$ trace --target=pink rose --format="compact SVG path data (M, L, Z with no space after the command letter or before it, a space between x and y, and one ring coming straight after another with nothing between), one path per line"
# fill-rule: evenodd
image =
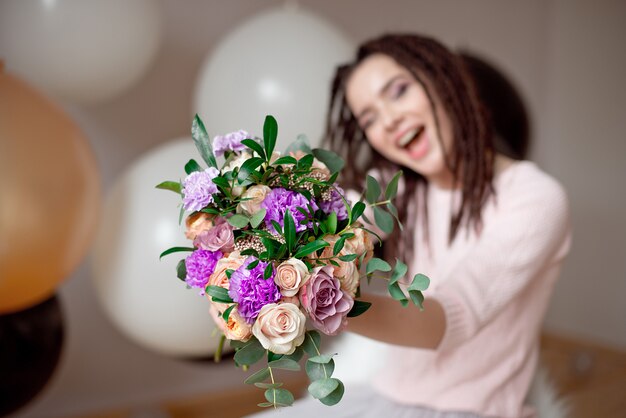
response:
M295 296L298 292L301 286L308 280L309 276L308 269L305 263L298 259L294 258L290 258L279 265L276 269L276 273L274 279L275 283L279 286L282 295L287 296Z
M333 276L333 271L332 266L328 266L318 267L313 270L308 281L301 290L300 295L301 303L311 319L314 326L325 334L330 335L335 335L347 325L347 314L353 308L354 300L347 293L341 290L341 286L339 280Z
M199 234L194 241L195 246L202 249L212 251L220 251L223 253L228 253L234 250L234 242L233 227L223 218L219 218L216 224L210 229Z
M201 212L197 212L187 217L185 222L186 226L186 230L185 234L188 239L193 240L202 232L206 231L212 228L213 226L214 215L209 214Z
M284 303L280 304L272 303L263 306L252 328L252 333L259 341L263 347L277 354L283 354L287 355L292 354L299 345L304 341L306 318L297 306L290 303Z

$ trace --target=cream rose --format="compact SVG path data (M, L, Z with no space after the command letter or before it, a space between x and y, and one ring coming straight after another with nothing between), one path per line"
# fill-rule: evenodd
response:
M214 223L213 224L214 215L202 212L197 212L187 217L185 222L186 226L186 230L185 234L188 239L193 240L202 232L207 231L213 227Z
M241 196L243 198L248 200L241 201L238 205L236 209L237 213L242 213L248 216L250 216L254 214L260 210L261 206L260 206L266 196L271 190L268 186L262 185L256 185L247 189Z
M287 355L292 354L295 350L304 340L306 317L297 306L290 303L284 303L280 304L272 303L262 307L256 320L252 328L252 333L259 341L263 347L277 354L283 354Z
M276 269L276 273L274 279L275 283L278 285L283 296L295 296L298 292L301 286L308 280L309 276L308 269L305 263L298 259L294 258L290 258L290 259L280 264Z
M341 289L348 293L350 297L354 297L358 288L360 280L359 271L355 260L353 261L347 261L336 260L339 266L330 265L333 269L333 275L341 282ZM329 243L329 246L324 248L321 255L321 258L328 258L333 257L333 249L336 242L339 238L338 236L328 236L323 239ZM350 240L346 240L342 249L336 257L351 254L358 254Z
M225 173L229 171L233 171L236 168L240 168L247 159L252 158L252 154L246 151L244 151L227 162L223 168L221 173ZM232 196L236 197L240 196L244 190L244 187L240 186L236 186L230 189Z

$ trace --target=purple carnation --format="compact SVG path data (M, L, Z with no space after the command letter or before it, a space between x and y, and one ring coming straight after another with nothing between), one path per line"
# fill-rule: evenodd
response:
M186 210L191 211L199 211L208 205L208 204L213 202L213 194L218 192L217 186L212 180L220 174L219 170L213 167L209 167L203 171L198 171L190 173L183 181L183 187L182 191L183 195L183 205Z
M284 229L284 216L286 211L289 211L295 223L297 232L301 232L307 229L307 225L300 222L308 218L295 208L300 207L304 209L308 212L309 210L307 205L310 204L314 211L319 210L315 202L307 200L305 196L297 192L281 188L275 188L268 193L260 206L266 209L266 214L264 219L269 231L276 232L271 223L272 220L277 222Z
M345 194L344 190L335 183L334 187L331 191L331 197L329 201L320 201L320 207L323 212L327 214L333 212L337 213L337 218L339 221L344 220L348 218L348 213L343 199L342 198Z
M262 307L268 304L278 302L281 298L281 293L274 281L274 271L268 279L264 279L263 276L268 263L260 261L254 268L249 270L247 266L257 259L250 257L238 269L233 272L230 278L229 291L229 295L234 301L238 303L238 312L249 324L253 323Z
M242 140L252 138L252 136L247 132L243 130L240 130L235 132L229 133L225 135L219 136L214 137L213 142L213 150L216 157L221 157L226 151L240 152L246 149L246 146L241 143Z
M198 249L190 254L186 259L185 263L187 274L185 281L190 287L198 288L202 289L201 294L204 294L204 290L207 285L209 278L213 273L216 265L223 255L221 251L213 251Z

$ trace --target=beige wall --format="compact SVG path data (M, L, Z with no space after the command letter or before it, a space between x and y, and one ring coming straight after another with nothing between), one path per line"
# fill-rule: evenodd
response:
M624 132L626 55L624 46L626 9L622 1L546 1L441 1L307 0L299 3L331 21L357 42L385 31L418 31L434 35L453 47L462 47L492 60L505 69L524 92L533 113L535 142L532 157L564 183L570 193L575 231L575 243L546 324L552 330L600 340L626 349L626 225L622 214L626 211L624 187L626 144L622 137ZM194 81L204 57L227 31L255 13L282 2L253 0L221 1L190 0L179 2L161 1L165 20L163 45L153 68L136 87L111 103L90 107L69 109L87 133L96 150L107 188L118 174L146 150L188 132ZM149 404L155 400L208 391L220 387L240 385L242 378L230 364L193 364L152 354L128 341L112 327L97 305L85 265L60 290L67 317L68 340L61 366L47 390L21 415L30 417L55 416L132 404Z

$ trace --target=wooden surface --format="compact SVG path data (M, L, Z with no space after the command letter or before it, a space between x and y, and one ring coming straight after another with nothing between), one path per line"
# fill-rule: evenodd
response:
M572 418L626 418L626 352L601 346L597 344L546 334L541 338L541 361L562 396L569 402ZM85 416L81 418L134 418L138 417L165 418L238 418L259 410L257 403L264 402L263 390L242 384L241 388L222 393L200 394L183 399L165 400L152 411L133 409L120 410ZM287 387L295 394L304 392L308 383L305 375L290 373L290 378L284 378Z

